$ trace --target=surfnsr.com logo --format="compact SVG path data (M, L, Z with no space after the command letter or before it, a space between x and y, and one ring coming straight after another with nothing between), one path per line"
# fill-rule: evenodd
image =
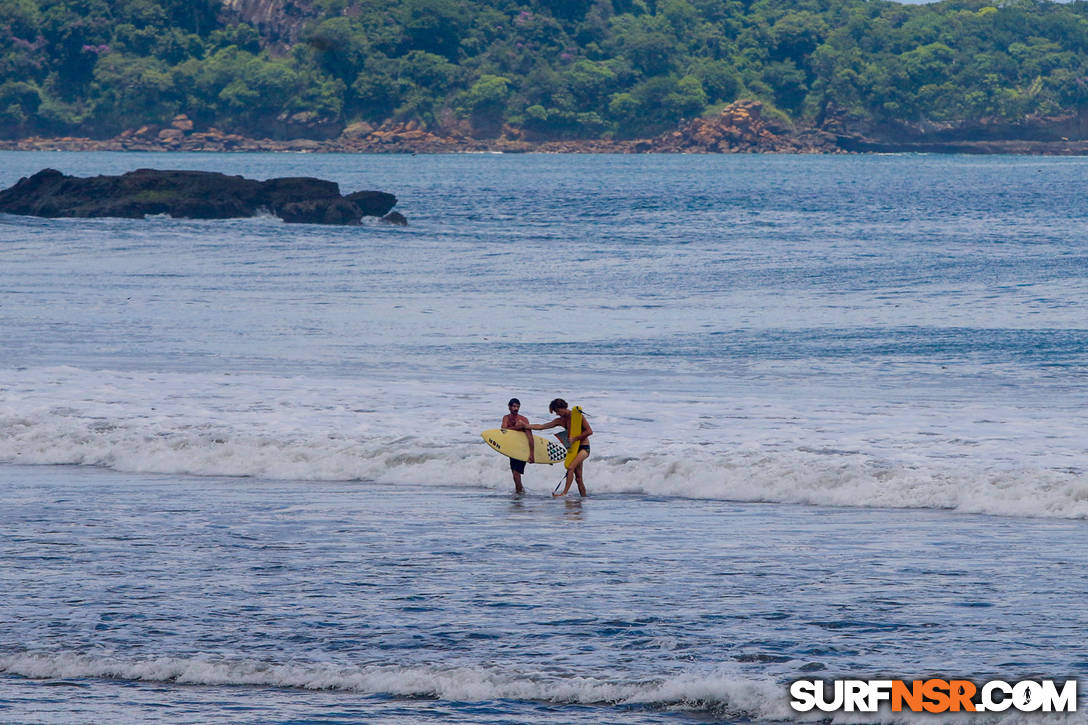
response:
M1013 683L997 680L988 681L979 686L969 680L957 679L929 679L925 680L834 680L829 689L822 680L797 680L790 685L791 707L797 712L808 712L815 709L825 712L877 712L885 702L894 713L903 711L935 713L954 712L1001 712L1012 709L1022 712L1077 712L1077 680L1067 680L1060 685L1054 680L1025 680Z

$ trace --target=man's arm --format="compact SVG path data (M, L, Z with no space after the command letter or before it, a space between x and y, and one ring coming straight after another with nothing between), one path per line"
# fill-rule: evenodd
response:
M533 424L528 427L528 429L533 430L543 430L556 427L562 425L562 418L557 418L547 423L537 424Z
M522 416L518 416L518 420L519 430L522 430L526 435L529 447L529 463L535 463L535 450L534 437L532 432L529 428L529 423L528 419Z

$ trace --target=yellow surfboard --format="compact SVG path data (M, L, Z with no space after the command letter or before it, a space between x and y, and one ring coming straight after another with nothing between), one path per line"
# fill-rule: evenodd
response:
M580 406L574 406L571 413L570 428L568 432L568 441L581 434L583 413ZM564 462L564 466L569 469L575 458L580 448L580 441L575 441L567 450Z
M529 446L527 437L524 431L504 429L492 429L482 432L481 436L488 445L501 454L517 460L528 461L529 457ZM557 442L546 439L540 436L534 435L534 463L545 464L549 465L563 460L567 454L567 450Z

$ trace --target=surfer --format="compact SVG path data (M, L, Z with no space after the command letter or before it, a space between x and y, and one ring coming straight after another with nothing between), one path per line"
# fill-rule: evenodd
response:
M524 430L529 440L529 463L534 463L534 448L533 435L529 429L529 420L523 416L519 415L520 401L516 398L511 398L508 402L509 414L503 417L501 424L501 429ZM510 467L517 494L523 492L522 475L525 470L526 462L510 458Z
M572 412L565 400L558 398L551 401L548 410L559 417L547 423L530 425L529 430L542 430L562 426L567 434L567 444L568 448L576 442L580 442L580 447L574 459L566 472L565 487L561 493L552 493L557 497L566 495L571 487L572 483L576 478L579 494L583 497L587 495L583 477L583 463L590 453L588 438L594 433L586 418L582 419L580 434L573 437L569 436Z

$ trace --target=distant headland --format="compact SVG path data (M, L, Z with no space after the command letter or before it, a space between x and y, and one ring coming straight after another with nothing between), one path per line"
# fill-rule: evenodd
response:
M833 153L914 151L972 153L1088 154L1088 2L950 0L921 4L871 0L727 2L704 0L406 0L389 4L359 0L144 0L122 3L21 0L0 11L0 149L183 151L389 152Z

